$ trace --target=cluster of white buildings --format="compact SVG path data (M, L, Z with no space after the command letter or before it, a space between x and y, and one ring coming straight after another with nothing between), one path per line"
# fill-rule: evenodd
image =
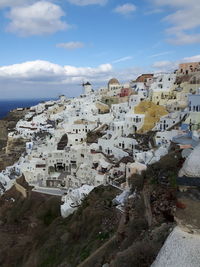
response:
M20 138L27 139L26 152L13 167L18 175L23 174L27 182L37 188L56 188L70 190L68 195L63 197L64 205L61 214L68 214L65 208L71 206L70 201L79 203L83 196L82 191L76 191L82 187L86 195L91 189L102 184L111 184L125 190L129 188L128 180L132 174L145 170L147 165L154 163L167 154L171 142L173 138L189 131L195 131L195 136L200 137L198 124L200 120L200 95L198 89L191 95L190 85L186 84L176 85L176 73L163 73L154 75L150 74L144 74L128 84L120 84L117 79L111 79L107 87L97 90L93 90L89 82L83 84L84 92L80 97L71 99L61 96L58 100L41 103L31 108L24 118L18 122L14 131L9 133L9 139ZM150 130L154 132L154 145L148 144L147 148L143 149L135 133L143 133L150 115L145 103L154 103L154 110L158 105L163 107L166 111L165 115L159 117L153 124ZM12 185L9 168L0 174L0 180L2 185L8 184ZM97 137L91 143L89 136ZM195 85L191 84L193 91ZM76 196L76 201L72 200Z

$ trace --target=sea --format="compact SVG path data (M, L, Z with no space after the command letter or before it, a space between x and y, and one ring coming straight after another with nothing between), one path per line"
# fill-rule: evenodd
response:
M4 118L8 113L10 111L14 109L19 108L30 107L42 102L43 101L52 100L50 99L32 99L12 100L8 100L4 99L6 100L0 100L0 119Z

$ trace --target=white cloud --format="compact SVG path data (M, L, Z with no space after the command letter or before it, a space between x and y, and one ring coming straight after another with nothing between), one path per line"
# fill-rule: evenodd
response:
M140 67L131 67L129 68L114 70L111 77L110 75L110 79L111 78L115 77L121 81L122 81L126 82L134 79L138 76L143 73L146 73L146 70Z
M32 3L36 1L37 0L0 0L0 8L8 7L19 6L20 6Z
M191 4L195 4L199 1L197 0L189 0L191 1L185 0L153 0L155 4L162 6L166 6L168 5L180 7L185 6L190 6Z
M173 37L168 39L171 43L179 45L181 44L185 44L200 43L200 34L195 34L194 31L195 30L199 31L200 27L200 21L199 17L200 11L200 1L198 0L189 0L191 1L183 0L154 0L154 3L158 6L166 6L170 7L170 12L173 12L166 17L165 16L164 21L171 25L166 31L168 35Z
M184 45L189 44L200 43L200 34L188 34L181 32L177 32L176 34L176 38L169 38L167 39L169 43L177 45Z
M0 89L2 98L15 97L21 98L26 97L28 98L35 97L55 96L57 94L66 94L72 96L80 94L81 90L80 84L83 80L92 82L92 83L96 89L100 86L105 86L107 82L110 78L115 77L122 82L133 80L139 75L143 73L153 72L160 72L173 71L177 68L179 63L186 62L200 61L200 55L193 55L195 56L186 57L176 61L157 61L152 66L148 66L143 68L137 67L122 69L114 69L111 64L103 64L96 67L79 67L68 65L63 66L46 61L38 60L26 62L23 63L0 67L0 81L2 85Z
M118 13L122 15L128 15L135 11L136 10L136 6L135 5L130 3L127 3L116 7L114 10L114 12Z
M162 13L164 10L160 8L153 8L155 9L151 9L145 12L144 14L146 15L150 15Z
M153 66L155 68L165 68L171 65L171 62L169 61L158 61L154 63Z
M130 56L125 56L127 57L123 57L113 61L112 63L115 63L113 64L123 62L129 60L130 60L134 57Z
M188 62L200 62L200 55L196 55L189 57L185 57L181 59L174 61L158 61L153 63L152 68L157 70L156 71L156 72L160 72L164 71L168 72L169 70L170 72L173 71L179 67L177 66L181 63Z
M194 55L196 56L186 57L185 57L179 60L173 61L158 61L153 63L152 68L157 69L155 70L159 72L166 71L173 71L179 67L177 66L181 63L188 62L200 62L200 55Z
M123 69L113 69L112 64L103 64L93 68L91 67L77 67L69 65L64 66L58 65L47 61L38 60L34 61L31 61L18 64L0 67L0 82L12 91L12 97L23 91L23 94L29 96L35 92L35 96L41 97L40 93L44 95L43 89L48 93L48 88L54 88L55 92L51 91L51 95L55 95L59 90L61 88L68 88L67 90L72 97L75 94L80 93L80 86L79 86L82 81L90 81L95 87L104 86L107 84L108 80L114 77L118 78L121 82L130 80L134 79L144 71L141 68L135 67ZM26 92L26 89L31 91L30 93ZM5 95L4 91L1 92ZM73 91L76 90L76 93Z
M64 66L64 69L66 73L66 76L74 78L77 77L82 77L93 78L94 75L94 79L96 76L100 76L106 73L106 74L112 70L112 65L110 64L101 64L103 65L99 65L97 68L85 67L79 67L69 66L71 65Z
M40 1L29 6L15 7L11 8L11 9L7 16L11 21L8 26L7 30L22 36L39 35L50 34L54 33L58 31L67 29L70 26L65 22L60 19L65 15L65 14L59 6L49 2L45 1Z
M144 70L136 67L124 69L113 69L111 64L103 64L94 68L87 67L62 66L45 61L37 60L35 61L22 63L8 66L0 67L0 81L1 85L0 92L2 98L20 98L18 99L27 98L44 98L55 97L61 94L64 94L72 97L80 95L82 91L80 84L84 81L90 81L96 89L102 86L106 86L110 78L117 77L122 83L136 78L139 74L144 73Z
M183 58L183 61L186 62L200 62L200 55L194 55L196 56L187 57Z
M105 5L107 2L107 0L67 0L69 3L80 6L95 5Z
M84 47L84 43L80 42L69 42L65 43L60 43L56 45L57 47L64 48L70 50L72 50Z
M171 54L174 52L172 51L166 51L164 52L163 52L151 55L151 56L148 57L150 58L159 57L165 55Z
M112 64L102 64L95 68L87 67L77 67L68 65L64 66L58 65L47 61L37 60L35 61L31 61L13 65L0 67L0 79L7 80L13 80L27 82L32 82L39 83L37 82L54 83L60 83L58 84L67 83L72 83L75 81L80 81L84 78L98 79L103 76L108 75L112 70Z
M168 71L170 72L174 70L178 67L178 62L169 61L165 60L167 61L158 61L153 63L152 68L156 69L159 72L168 72Z

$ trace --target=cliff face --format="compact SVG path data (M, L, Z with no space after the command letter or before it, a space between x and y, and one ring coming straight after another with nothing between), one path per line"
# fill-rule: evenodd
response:
M46 266L57 267L77 267L102 267L103 264L109 263L111 267L133 267L145 267L150 266L169 233L169 230L172 224L161 217L158 224L149 227L145 213L146 209L143 193L139 193L136 199L130 199L126 205L126 213L121 213L112 204L112 200L118 192L116 188L100 186L92 191L75 213L65 219L60 217L60 198L41 194L34 192L29 193L26 199L14 187L3 195L0 200L0 266L5 267L11 266L30 267L42 267Z
M25 110L20 111L14 110L9 113L6 117L1 120L0 121L0 171L13 164L18 160L20 156L25 150L25 140L21 139L15 140L8 140L8 132L14 130L15 127L18 121L22 118L23 118L27 111Z
M90 193L76 213L65 219L60 217L60 198L58 197L45 195L34 192L29 193L26 199L14 187L5 193L0 199L0 266L4 267L11 266L18 266L22 267L27 266L31 267L48 266L77 266L112 237L116 231L120 216L112 205L112 200L118 191L116 188L100 186Z
M108 263L110 267L149 267L155 259L166 238L174 225L174 221L173 212L176 201L176 187L173 188L171 179L177 174L178 170L179 157L176 151L172 151L169 155L159 162L149 167L146 172L141 175L134 176L132 187L133 193L137 188L137 194L130 197L125 204L124 212L119 211L113 204L113 200L116 195L120 193L117 189L110 186L100 186L94 189L83 202L76 212L65 219L60 217L60 198L52 196L44 195L34 192L29 192L26 199L14 187L3 195L0 199L0 266L41 267L47 266L56 267L102 267L103 264ZM159 179L163 180L163 174L171 183L170 187L159 184ZM22 180L19 185L25 186Z
M9 130L13 131L17 123L20 119L24 117L27 112L27 110L12 110L14 111L10 111L7 116L0 120L0 148L2 144L2 141L7 141L8 130L9 132Z
M0 150L1 152L2 148L6 146L7 141L8 129L7 131L8 125L7 121L1 120L0 121Z

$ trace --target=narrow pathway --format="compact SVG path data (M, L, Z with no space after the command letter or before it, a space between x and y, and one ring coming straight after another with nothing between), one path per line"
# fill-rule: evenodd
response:
M112 248L115 242L117 245L117 239L115 234L114 236L105 243L93 253L81 263L76 267L90 267L94 266L95 262L97 262L97 261L100 257L101 253L103 253L104 254L107 250L109 246L112 246Z

